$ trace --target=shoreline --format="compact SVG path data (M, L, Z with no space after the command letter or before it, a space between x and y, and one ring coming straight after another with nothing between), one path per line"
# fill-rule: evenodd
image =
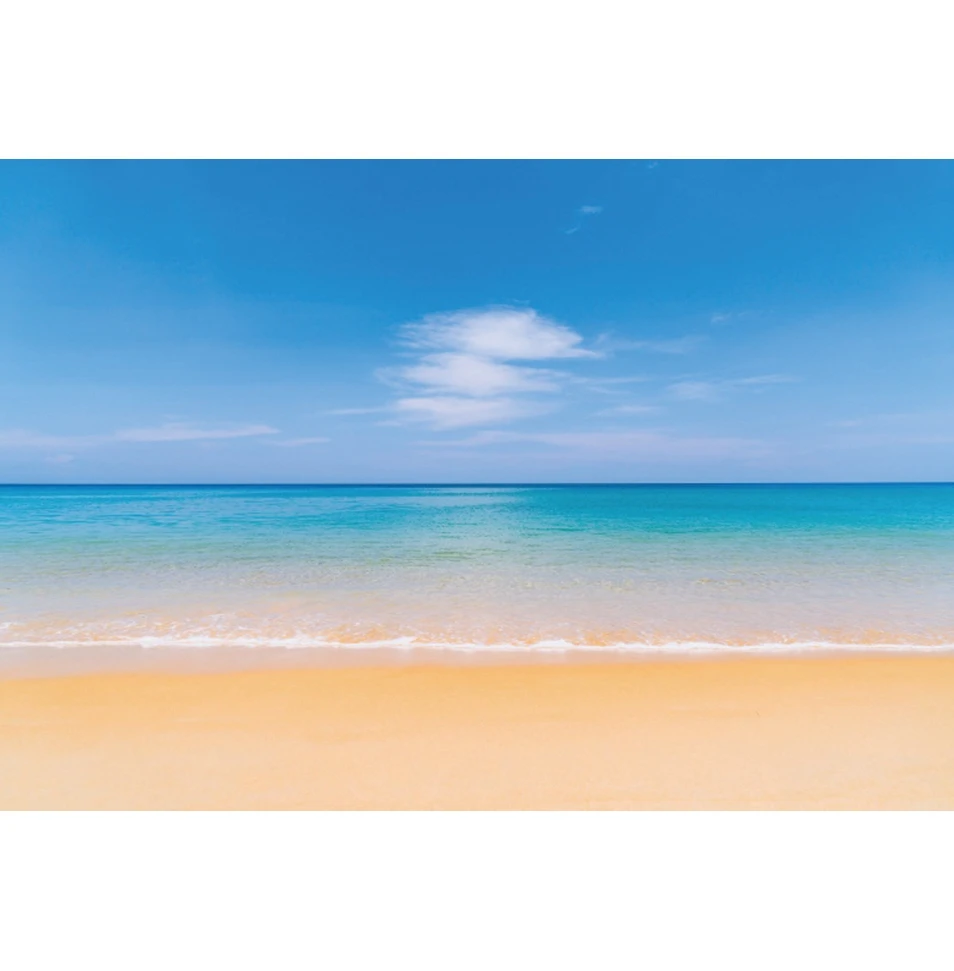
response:
M148 646L133 642L68 643L44 642L0 644L0 680L119 673L161 673L176 674L307 669L441 667L629 664L731 660L893 657L954 657L954 643L905 643L809 641L742 644L688 641L665 644L576 645L536 644L529 645L411 644L318 644L308 645L227 643L205 645L166 643Z
M97 809L954 809L954 656L943 654L859 654L848 655L644 657L520 663L286 666L240 670L88 672L0 678L0 808Z

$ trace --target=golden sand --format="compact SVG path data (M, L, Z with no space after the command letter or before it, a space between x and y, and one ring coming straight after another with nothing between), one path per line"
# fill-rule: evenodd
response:
M618 809L635 808L954 808L954 656L857 656L481 666L422 666L190 673L125 673L0 680L0 808Z

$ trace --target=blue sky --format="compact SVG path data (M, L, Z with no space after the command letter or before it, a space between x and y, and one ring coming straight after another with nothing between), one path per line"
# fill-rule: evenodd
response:
M954 480L954 164L938 162L158 162L0 163L0 482L798 481Z

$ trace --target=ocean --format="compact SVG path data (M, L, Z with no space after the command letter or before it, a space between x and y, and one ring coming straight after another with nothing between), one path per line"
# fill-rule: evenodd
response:
M859 485L399 486L0 486L0 649L102 645L147 647L432 648L467 651L493 650L665 652L954 649L954 484Z

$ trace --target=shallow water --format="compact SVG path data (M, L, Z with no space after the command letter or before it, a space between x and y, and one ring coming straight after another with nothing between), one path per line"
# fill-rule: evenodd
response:
M645 651L784 650L817 648L950 649L954 645L954 485L317 487L0 487L0 647L92 645L427 647L460 649Z

